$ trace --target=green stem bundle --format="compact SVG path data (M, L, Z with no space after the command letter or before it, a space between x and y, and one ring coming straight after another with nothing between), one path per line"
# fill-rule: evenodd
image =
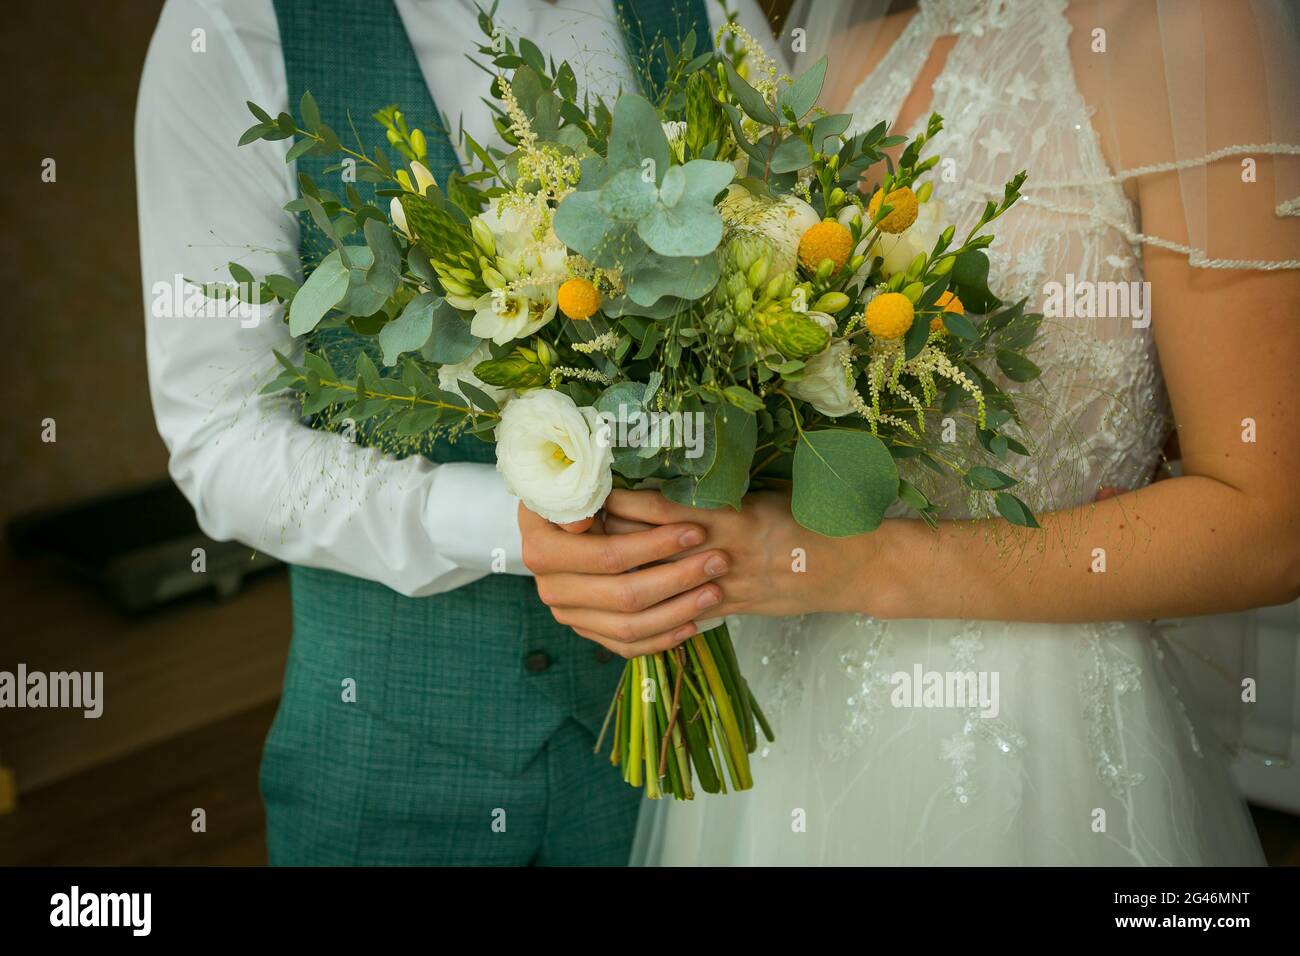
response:
M606 731L613 725L610 763L621 767L624 779L631 786L644 787L647 798L658 799L666 795L678 799L694 799L694 781L707 793L727 792L727 778L734 790L748 790L754 785L748 757L758 746L759 730L769 742L774 739L769 725L740 670L726 624L694 636L675 650L629 660L606 720Z

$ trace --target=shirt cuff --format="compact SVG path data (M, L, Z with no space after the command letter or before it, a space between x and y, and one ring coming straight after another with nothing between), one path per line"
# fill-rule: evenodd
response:
M483 573L531 574L522 562L522 543L517 517L518 499L507 491L503 479L494 466L486 463L453 462L438 465L434 470L425 509L424 521L437 553L463 569Z

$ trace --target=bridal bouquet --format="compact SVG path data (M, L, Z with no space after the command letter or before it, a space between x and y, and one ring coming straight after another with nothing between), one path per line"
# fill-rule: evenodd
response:
M374 114L402 161L394 166L383 148L344 147L306 94L297 119L250 107L258 121L242 140L297 138L289 158L315 151L339 154L388 201L387 209L302 178L302 195L287 208L307 214L331 245L300 286L287 276L268 276L260 292L284 303L293 336L344 327L371 343L346 379L310 347L301 365L277 354L282 371L265 391L293 390L317 425L341 429L366 424L377 444L400 454L469 435L497 443L497 466L511 491L531 509L557 523L595 515L612 487L655 487L673 501L701 508L741 508L746 490L764 481L789 481L793 518L812 532L835 537L871 532L897 501L933 525L938 509L924 489L955 490L1019 525L1036 525L1000 462L1027 449L1003 428L1017 419L1014 405L994 377L1026 381L1038 373L1024 353L1041 318L1001 304L987 288L986 227L1017 200L1021 173L960 240L923 177L939 160L921 153L942 124L939 116L892 161L884 152L907 142L879 126L850 135L851 118L815 108L827 67L825 59L796 79L785 77L734 22L719 32L724 51L696 52L694 38L664 50L668 81L656 100L626 92L610 105L580 92L569 64L549 62L532 42L503 39L482 15L497 130L509 150L488 149L462 133L475 168L438 183L425 165L428 141L392 105ZM671 651L629 661L610 709L611 761L651 798L749 788L758 733L773 736L742 674L724 624ZM947 453L938 420L961 426L983 461Z

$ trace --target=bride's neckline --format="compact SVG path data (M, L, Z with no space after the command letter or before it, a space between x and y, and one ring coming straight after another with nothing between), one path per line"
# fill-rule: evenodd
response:
M915 16L909 19L908 28L917 20L926 33L936 36L968 34L981 35L985 30L1003 28L1016 18L1025 7L1046 4L1064 8L1067 0L918 0L918 8Z

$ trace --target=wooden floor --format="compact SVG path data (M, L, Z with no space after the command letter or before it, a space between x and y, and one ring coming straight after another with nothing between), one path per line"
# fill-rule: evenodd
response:
M256 786L262 745L276 710L271 702L23 795L16 812L0 817L0 865L265 865L264 814ZM206 810L206 834L191 831L194 808Z
M13 814L0 817L0 865L265 865L264 819L257 791L257 774L263 740L273 718L275 704L266 704L27 794ZM1253 812L1268 859L1275 865L1300 865L1300 817L1257 808ZM207 811L207 833L191 832L191 813L197 806Z

